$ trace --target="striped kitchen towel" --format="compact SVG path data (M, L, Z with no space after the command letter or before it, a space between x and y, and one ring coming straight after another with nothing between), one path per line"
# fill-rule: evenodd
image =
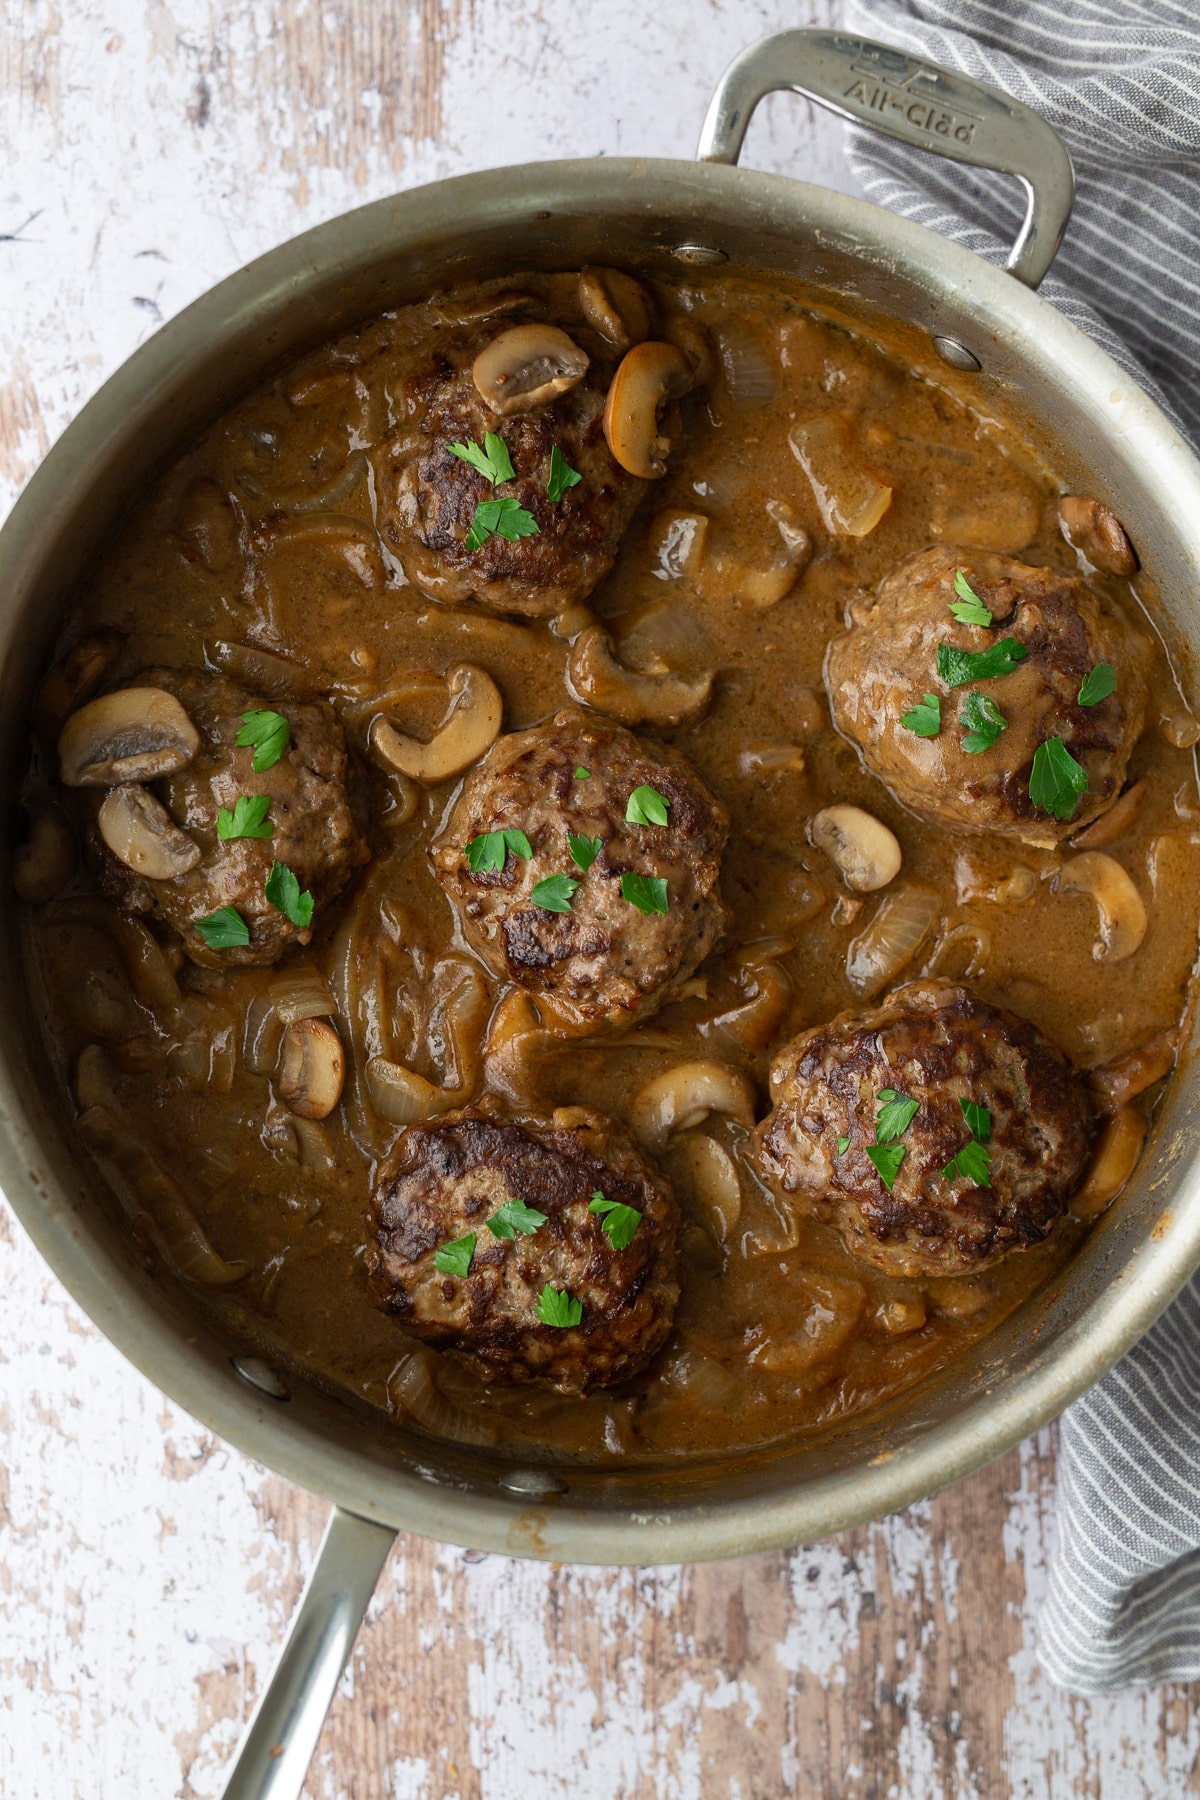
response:
M1200 433L1200 0L847 0L846 27L986 81L1039 111L1059 130L1074 160L1079 184L1074 218L1042 294L1098 342L1171 412L1195 445ZM1059 1464L1059 1537L1040 1629L1042 1661L1055 1681L1082 1694L1200 1676L1200 1275L1118 1367L1063 1415ZM1024 202L1011 178L976 172L851 128L850 161L868 197L1001 262L1023 216Z

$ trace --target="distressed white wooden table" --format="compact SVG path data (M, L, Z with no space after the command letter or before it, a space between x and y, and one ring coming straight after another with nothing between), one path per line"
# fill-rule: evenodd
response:
M1053 1449L1050 1433L934 1502L811 1548L696 1569L574 1572L401 1541L386 1573L314 1764L308 1800L566 1800L769 1800L791 1793L828 1800L1157 1799L1199 1791L1200 1690L1180 1687L1087 1704L1058 1694L1038 1669L1034 1632L1052 1527ZM837 0L788 7L782 0L600 0L582 8L502 0L142 0L17 0L0 28L0 503L10 504L45 449L103 379L167 316L253 255L320 219L406 185L493 164L584 153L690 155L714 78L743 43L769 30L830 19ZM190 1423L126 1365L77 1312L0 1204L0 1795L6 1800L197 1800L212 1795L308 1572L325 1509ZM778 96L753 125L747 160L845 187L838 129Z

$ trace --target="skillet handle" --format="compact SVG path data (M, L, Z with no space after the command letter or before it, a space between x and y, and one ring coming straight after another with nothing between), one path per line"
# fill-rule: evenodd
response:
M726 70L710 103L696 155L702 161L736 164L753 110L766 94L783 89L799 93L845 118L900 141L963 163L1016 176L1026 191L1026 215L1005 267L1028 287L1036 288L1052 263L1071 213L1075 188L1071 159L1058 133L1034 111L989 85L914 57L891 46L825 29L796 29L767 37L745 49Z
M316 1561L275 1670L261 1696L223 1790L223 1800L298 1800L332 1699L395 1536L395 1531L334 1507Z

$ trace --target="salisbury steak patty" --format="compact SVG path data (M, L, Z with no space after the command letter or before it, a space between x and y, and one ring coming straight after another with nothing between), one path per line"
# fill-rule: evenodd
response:
M777 1108L758 1129L757 1155L766 1179L783 1195L800 1196L815 1215L837 1225L849 1252L895 1276L944 1276L976 1271L1046 1236L1077 1183L1088 1150L1088 1114L1081 1082L1069 1062L1029 1023L980 1001L967 988L930 979L899 988L874 1010L843 1015L798 1037L779 1054L770 1077ZM881 1118L881 1089L918 1107L892 1113L893 1136ZM988 1154L968 1150L963 1167L950 1168L974 1138Z
M472 598L500 611L547 617L586 597L612 565L622 535L646 485L615 463L602 430L605 396L619 356L600 337L573 321L565 321L570 337L588 357L587 371L573 387L533 409L500 416L478 392L471 372L478 354L502 334L530 320L525 314L498 318L469 328L439 330L402 388L400 428L379 467L378 529L397 553L409 580L437 600L454 603ZM497 531L474 550L466 544L478 504L496 500L515 500L535 521L536 533L511 541ZM515 476L497 484L449 450L451 444L483 446L489 431L503 438ZM554 448L582 479L553 500L547 491Z
M98 790L88 789L93 802L88 844L98 862L100 886L127 912L157 912L178 933L191 960L215 968L273 964L288 948L308 943L325 912L370 853L353 819L347 793L347 752L341 726L328 703L261 699L220 675L156 667L140 675L138 684L165 690L181 702L200 738L199 748L186 766L149 784L152 793L201 851L194 868L168 879L150 879L129 869L104 843L96 821ZM268 711L283 715L290 729L288 746L272 767L254 772L255 749L235 745L246 712ZM221 839L217 828L220 808L234 813L240 797L268 797L270 836ZM300 926L266 896L265 886L275 864L285 865L295 875L300 892L313 895L312 925ZM250 932L249 945L212 948L195 925L224 907L235 907Z
M836 726L857 744L869 769L919 815L969 832L998 831L1034 844L1053 845L1105 811L1120 793L1131 751L1142 731L1152 647L1108 602L1077 578L984 551L938 547L913 556L882 582L875 594L851 606L849 630L829 644L825 674ZM1086 773L1087 791L1078 796L1066 789L1062 817L1034 803L1029 788L1038 746L1057 738ZM938 646L974 653L996 650L1005 639L1016 639L1019 655L1010 673L951 683L938 674ZM963 604L954 579L958 570L993 619L989 626L959 623L949 606ZM1115 669L1115 691L1095 704L1080 704L1080 686L1099 663ZM930 736L910 727L929 694L940 703L940 725ZM984 721L983 738L995 736L989 747L979 748L971 709L997 707L1004 723Z
M468 779L433 850L436 873L459 913L464 934L497 974L529 990L561 1025L628 1024L655 1011L697 967L722 933L728 916L717 885L728 825L726 812L678 752L636 738L621 726L566 710L550 724L500 738ZM467 848L485 836L506 831L525 835L529 856L508 837L501 866L488 866ZM631 796L648 788L666 810L666 823L630 822ZM557 892L542 885L557 877Z
M372 1200L376 1233L368 1254L370 1293L378 1306L397 1315L407 1331L439 1347L456 1349L496 1381L540 1380L567 1394L620 1382L643 1368L668 1336L679 1291L676 1275L677 1206L667 1180L638 1150L618 1124L583 1107L515 1119L473 1108L405 1128L382 1167ZM434 1259L449 1244L466 1273L448 1273ZM598 1199L615 1205L592 1211Z

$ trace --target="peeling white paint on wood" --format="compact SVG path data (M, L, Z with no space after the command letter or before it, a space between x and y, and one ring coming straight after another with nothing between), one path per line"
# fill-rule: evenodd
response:
M1091 1704L1058 1694L1038 1669L1034 1631L1053 1528L1053 1434L1046 1433L974 1480L902 1515L804 1550L691 1569L570 1570L473 1555L410 1539L398 1545L362 1632L312 1771L308 1800L635 1800L886 1800L1064 1800L1065 1795L1151 1800L1198 1791L1200 1691L1170 1688ZM241 263L312 223L403 186L509 161L592 154L691 155L714 78L742 45L769 30L832 19L837 3L609 0L560 9L519 0L130 0L26 0L0 28L0 506L10 503L48 445L105 377L164 319ZM325 1509L202 1431L163 1399L83 1320L0 1204L0 1794L7 1800L209 1800L311 1567ZM790 96L775 96L752 128L746 156L754 165L848 187L837 129Z

